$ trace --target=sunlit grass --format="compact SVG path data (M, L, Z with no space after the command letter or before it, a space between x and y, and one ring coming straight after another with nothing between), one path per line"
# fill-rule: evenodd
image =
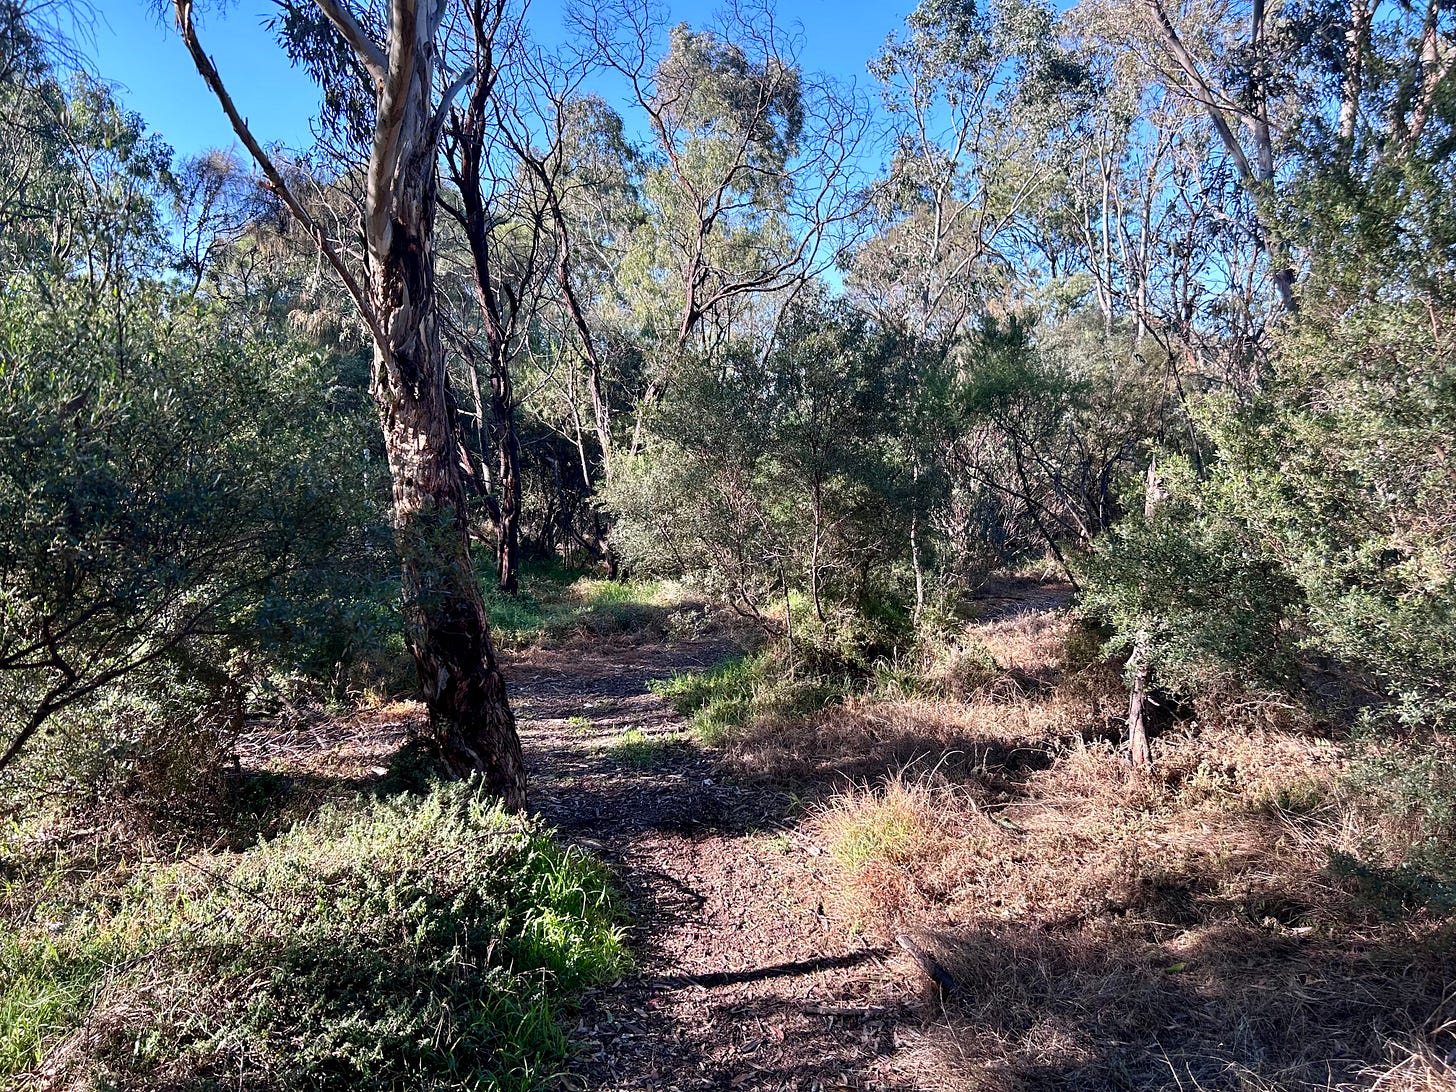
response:
M640 769L652 766L659 762L665 754L681 741L677 735L661 736L649 736L639 728L629 728L621 734L608 750L611 757L620 764Z
M521 576L519 594L512 596L495 589L488 572L481 575L492 629L503 643L522 645L544 640L557 642L577 634L604 636L636 632L665 633L681 597L674 585L648 580L611 581L549 565L528 567Z
M559 1010L579 989L622 973L629 962L605 871L577 850L562 847L537 825L503 813L473 785L456 783L428 794L329 806L310 821L242 853L202 854L180 862L138 866L121 888L91 901L40 903L26 922L0 938L0 1077L16 1079L37 1068L64 1039L68 1076L85 1085L149 1086L170 1073L200 1087L222 1080L279 1090L409 1086L448 1089L528 1089L552 1074L566 1051Z

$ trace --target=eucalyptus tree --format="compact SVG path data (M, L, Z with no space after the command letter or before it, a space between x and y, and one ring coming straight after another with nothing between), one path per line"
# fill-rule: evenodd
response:
M1268 262L1267 274L1283 310L1296 309L1294 258L1277 225L1281 183L1287 175L1288 149L1279 114L1290 73L1299 66L1288 42L1275 33L1276 7L1259 0L1218 9L1174 8L1160 0L1086 0L1080 7L1082 17L1112 49L1138 59L1143 69L1169 94L1180 97L1204 114L1213 138L1204 156L1211 157L1215 150L1251 199L1242 215L1260 255Z
M349 241L336 238L294 193L288 179L249 128L197 35L191 0L175 0L178 27L199 73L222 107L242 144L340 279L369 333L373 348L373 389L392 475L395 533L401 560L405 630L437 742L448 765L458 773L478 771L511 808L525 806L525 773L518 739L469 548L468 513L434 283L440 133L450 104L474 74L467 70L437 92L440 30L450 10L446 0L391 0L384 18L356 13L339 0L316 0L314 68L346 85L357 75L369 93L334 102L335 108L355 111L356 130L368 131L362 224L363 269L350 259Z
M1058 164L1038 153L1062 119L1036 109L1040 102L1076 90L1083 76L1057 46L1051 9L1035 0L1002 0L985 12L970 0L925 0L908 16L906 33L892 37L870 66L891 124L892 156L887 176L875 188L876 233L854 253L850 282L860 300L880 317L945 349L984 315L988 298L1004 296L1008 281L1018 275L1011 252L1015 236L1058 172ZM1057 103L1062 115L1076 111L1076 102Z
M478 356L469 337L460 341L470 368L478 423L487 419L486 399L481 396L478 371L484 372L489 388L489 428L496 454L491 512L497 539L497 583L501 590L514 595L518 586L522 490L515 359L532 333L551 266L556 234L548 220L543 198L519 160L519 150L529 148L532 135L506 132L515 121L508 100L512 55L525 48L520 18L504 0L465 0L462 49L473 77L460 105L450 108L444 127L444 162L452 186L439 200L464 237L483 348L484 368L476 369Z
M581 33L607 67L624 77L650 138L642 187L649 214L641 242L649 249L640 262L655 291L650 306L665 354L643 394L641 409L651 408L671 381L671 372L689 350L708 354L729 344L736 322L751 316L753 307L771 304L762 346L772 345L773 315L815 277L831 268L845 251L864 203L860 157L869 134L870 115L861 95L827 77L804 73L798 62L798 45L767 5L731 4L713 29L662 28L652 7L637 0L606 0L580 14ZM641 447L643 415L639 413L631 450Z
M549 377L569 417L569 437L577 448L584 482L611 481L617 444L612 386L622 386L622 362L638 355L621 329L620 315L627 305L619 277L630 239L646 218L639 190L641 157L624 136L622 117L599 96L581 91L582 80L593 67L591 60L573 63L539 50L531 53L522 69L532 89L525 100L534 104L536 125L545 135L539 148L524 143L519 150L521 162L539 186L556 237L554 276L559 313L558 343L566 355L564 374ZM596 460L588 453L587 432L596 439Z

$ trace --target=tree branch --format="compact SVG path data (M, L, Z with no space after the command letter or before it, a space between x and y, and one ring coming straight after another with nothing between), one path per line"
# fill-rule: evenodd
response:
M376 87L382 86L386 78L387 62L385 55L360 26L346 7L334 0L315 0L316 5L355 50L359 58L376 82Z
M219 102L235 133L267 179L269 186L283 201L299 224L305 229L343 282L361 317L377 341L382 337L380 327L362 287L353 275L321 226L294 195L280 171L256 139L228 93L213 62L203 49L195 30L192 15L192 0L175 0L175 10L179 32L202 78Z

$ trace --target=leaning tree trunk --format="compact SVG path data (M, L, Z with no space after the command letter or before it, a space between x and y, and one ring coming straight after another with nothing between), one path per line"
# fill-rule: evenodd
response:
M399 57L403 36L396 27L390 43L389 72L414 85L405 89L392 80L382 89L370 169L366 231L369 254L369 298L376 321L373 385L392 475L395 530L402 566L405 630L430 715L431 726L448 766L456 773L481 772L488 788L514 809L525 807L525 774L519 740L491 640L486 612L469 552L468 514L455 433L450 424L445 359L437 320L435 287L436 131L430 115L433 35L414 37L412 57Z

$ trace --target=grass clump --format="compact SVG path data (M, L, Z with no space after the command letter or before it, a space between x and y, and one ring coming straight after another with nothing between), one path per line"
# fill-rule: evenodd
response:
M844 696L845 687L823 676L793 671L783 660L784 646L772 646L754 654L737 657L706 670L685 672L651 683L652 692L670 701L678 712L688 717L696 735L710 746L726 745L751 724L771 718L805 716Z
M820 820L833 858L847 868L858 869L873 863L900 864L916 859L933 839L934 827L929 796L924 790L895 778L880 792L863 791L840 795L831 801L821 813Z
M656 764L666 751L670 749L676 741L676 737L650 737L639 728L629 728L610 746L609 753L614 760L623 765L639 769L646 768Z
M540 642L562 642L578 636L607 637L637 634L658 637L670 632L680 601L676 587L654 580L615 581L583 575L553 564L527 566L522 574L519 593L511 596L494 588L489 579L483 578L486 604L492 627L506 645L527 645Z
M734 658L707 670L681 672L667 679L655 680L649 685L654 693L670 701L679 713L688 717L696 734L710 745L720 745L734 730L747 724L752 717L755 692L764 678L767 658L762 654Z
M413 1088L502 1090L534 1088L553 1073L566 1048L557 1014L578 990L621 973L628 960L606 875L600 867L531 824L504 814L472 783L440 787L423 797L402 796L323 808L314 818L243 853L199 855L179 862L134 868L124 884L104 895L46 902L44 878L32 911L0 940L0 1076L7 1081L86 1088L208 1088L229 1085L268 1090Z

